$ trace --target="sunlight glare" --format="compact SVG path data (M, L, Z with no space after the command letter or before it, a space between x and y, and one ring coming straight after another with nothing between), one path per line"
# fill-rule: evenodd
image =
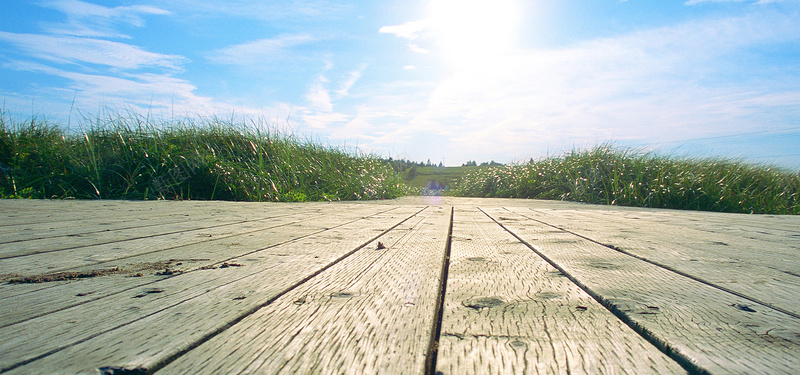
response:
M469 65L484 65L483 63L490 61L507 52L514 46L517 32L519 28L520 8L517 0L433 0L430 6L430 20L436 33L437 39L448 63L458 66Z

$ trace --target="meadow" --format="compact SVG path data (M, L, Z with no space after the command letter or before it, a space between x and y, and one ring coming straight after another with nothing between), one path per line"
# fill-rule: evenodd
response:
M0 198L92 199L180 199L290 202L389 199L406 195L429 194L423 187L432 181L447 188L443 194L470 197L495 197L564 200L598 204L762 214L800 214L800 175L782 169L723 159L696 159L661 156L603 145L587 150L576 150L560 156L520 164L449 167L423 166L398 167L398 163L371 155L356 154L274 131L265 131L263 124L219 119L191 120L158 123L134 114L115 114L82 121L78 129L34 118L19 123L0 111Z
M476 169L465 175L451 191L452 195L474 197L497 197L565 200L597 204L741 213L774 214L800 214L800 175L786 170L729 159L698 159L661 156L603 145L587 150L575 150L562 156L520 164Z
M429 186L432 182L444 187L448 190L452 188L457 183L466 175L481 167L473 166L449 167L427 166L417 166L410 169L405 172L405 179L409 185L415 189L424 189Z
M322 146L290 135L260 130L260 124L213 119L159 123L137 115L111 115L83 122L79 131L69 130L64 126L35 118L19 123L4 114L0 117L0 195L4 198L145 199L181 199L267 201L319 201L387 199L409 194L409 190L399 174L379 158L368 155L355 155L336 148Z

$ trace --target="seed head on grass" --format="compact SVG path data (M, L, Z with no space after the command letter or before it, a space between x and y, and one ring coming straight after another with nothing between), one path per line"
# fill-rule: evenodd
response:
M376 157L350 154L339 149L302 141L293 135L263 130L268 125L243 122L224 121L217 118L158 123L135 114L109 114L105 117L84 121L90 124L77 131L35 118L23 123L15 122L2 111L0 118L0 194L4 197L38 198L119 199L205 199L255 201L304 201L396 198L408 191L400 175L387 163Z
M453 189L453 195L480 197L504 197L565 200L599 204L747 213L800 214L800 175L772 167L753 165L734 160L673 158L614 148L607 144L584 151L573 151L562 156L521 164L478 169L464 176Z

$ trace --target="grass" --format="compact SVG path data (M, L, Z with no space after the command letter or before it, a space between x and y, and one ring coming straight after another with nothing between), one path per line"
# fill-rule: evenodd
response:
M434 182L439 185L446 186L448 190L458 181L470 172L480 168L476 166L447 167L429 166L419 167L421 166L415 166L406 171L405 178L409 185L417 189L423 189L432 182Z
M83 122L82 131L71 131L60 125L34 118L23 122L16 122L0 111L0 198L152 199L183 199L257 201L303 201L388 199L416 193L429 182L450 186L449 194L459 196L552 199L612 205L767 214L800 214L800 175L775 168L747 164L736 160L672 158L603 146L584 151L573 151L562 156L508 166L413 167L402 175L391 163L372 156L358 155L300 140L294 136L262 131L263 126L212 119L158 124L135 114L106 116Z
M476 169L465 176L451 190L451 195L477 197L501 197L567 200L597 204L725 212L771 214L800 214L800 175L779 169L748 164L733 160L672 158L618 149L606 145L583 151L573 151L562 156L523 164Z
M301 201L386 199L405 195L410 191L398 173L387 163L375 157L351 154L335 148L324 147L286 135L260 131L258 125L211 119L195 122L187 120L173 123L156 123L135 114L122 115L118 114L83 122L83 131L71 131L58 124L34 118L23 122L16 122L3 112L0 116L0 197L9 198L186 199L256 201Z

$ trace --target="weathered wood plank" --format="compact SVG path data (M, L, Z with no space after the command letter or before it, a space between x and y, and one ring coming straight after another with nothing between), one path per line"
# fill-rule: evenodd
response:
M117 234L119 238L130 238L137 235L137 229L150 235L172 231L195 229L228 223L240 223L252 221L259 221L296 212L297 208L293 209L288 207L278 207L257 213L216 210L181 211L177 210L157 215L150 214L124 213L109 217L103 218L86 213L85 216L78 213L69 221L30 224L19 226L10 226L0 227L0 244L6 244L37 240L48 240L60 246L69 246L71 242L79 239L84 240L77 245L83 244L88 239L94 239L97 243L101 241L108 242L108 237Z
M636 216L605 214L597 212L546 212L509 208L513 211L615 248L627 253L686 274L720 288L725 289L765 306L777 308L800 319L800 299L796 298L800 293L800 277L780 270L797 266L800 271L800 248L794 250L794 254L790 254L788 238L781 251L781 246L774 242L735 237L689 227L677 226L670 222L653 222L643 215ZM800 238L796 242L800 247Z
M420 207L400 207L391 214L376 215L275 247L249 254L244 258L230 261L241 266L197 270L170 277L152 284L117 293L111 298L104 298L43 316L0 329L0 336L8 338L0 344L0 368L16 373L45 372L56 370L64 372L92 372L98 367L118 365L151 366L192 346L195 342L246 315L338 259L365 245L388 228L412 217Z
M212 372L231 374L238 373L339 373L356 374L395 373L410 374L423 372L432 328L451 210L439 207L427 210L429 214L417 222L399 228L378 239L388 248L378 250L374 243L346 260L334 266L217 336L162 369L158 374Z
M113 201L83 201L35 200L6 200L0 207L0 227L50 223L66 223L73 221L75 217L86 217L85 213L92 213L95 218L102 219L119 219L119 214L124 213L130 216L168 215L176 206L174 202L163 201L157 202ZM182 209L189 208L185 204Z
M227 233L229 228L256 224L260 222L283 217L293 212L289 210L283 210L274 214L265 214L258 218L249 220L243 220L239 217L226 215L199 215L196 220L191 217L185 217L183 221L171 222L155 222L156 225L149 225L111 231L104 231L89 233L75 233L59 237L57 240L47 237L35 239L16 241L0 244L0 259L47 253L83 247L117 243L128 241L166 238L170 241L180 241L179 237L197 237L203 234L220 232Z
M4 281L10 277L33 276L55 272L81 272L88 274L100 270L119 268L114 274L135 275L139 270L160 267L170 267L171 270L180 272L214 264L217 260L224 261L228 259L222 256L238 256L240 250L244 253L253 249L261 249L310 230L320 230L378 213L393 210L397 206L375 205L343 206L334 206L322 205L326 211L309 217L301 208L294 216L271 220L267 223L259 223L264 226L223 236L207 237L208 233L201 237L199 241L185 245L167 242L165 246L160 247L155 243L146 240L126 243L120 245L114 244L86 248L52 254L42 254L28 257L0 260L0 270L13 270L15 274L3 276ZM66 282L30 284L0 284L0 297L7 298L33 292ZM73 293L68 292L73 285L67 285L60 289L68 296L93 292L93 290L77 290ZM291 224L291 230L284 230L279 228ZM63 295L55 291L49 295Z
M281 217L273 219L265 223L250 222L203 229L138 238L127 241L121 241L84 246L62 250L56 252L38 253L4 259L0 259L0 270L14 270L13 274L25 276L67 271L84 266L96 266L105 268L110 261L130 258L143 254L157 253L176 248L190 245L203 246L214 246L217 239L224 239L258 232L268 228L300 223L305 215L301 215ZM6 279L12 275L5 274Z
M769 308L755 307L750 301L574 235L528 219L502 209L491 208L486 210L496 220L529 244L541 255L624 319L652 342L674 352L676 357L686 359L685 365L696 366L698 371L707 371L713 373L791 373L800 367L800 320Z
M3 221L0 225L0 242L7 242L13 234L13 240L43 238L73 234L130 228L174 222L201 221L209 217L228 217L236 221L245 221L283 214L300 208L293 206L271 204L265 213L263 204L260 209L251 203L231 202L229 206L221 205L217 202L206 202L200 206L194 203L186 205L176 202L88 201L69 202L59 201L30 201L25 210L16 214L14 219ZM0 210L9 210L8 205L2 204Z
M477 209L456 208L454 216L453 238L436 370L443 374L554 374L609 373L613 374L686 373L684 369L640 336L553 267Z
M315 233L319 233L329 228L345 224L360 218L380 213L375 210L392 211L384 206L374 206L329 213L323 221L316 215L309 217L302 213L283 218L281 222L271 220L270 225L255 231L218 238L211 241L175 247L121 259L112 259L96 264L68 269L72 272L89 274L93 271L111 269L115 271L101 277L84 278L72 283L46 287L47 282L41 282L42 286L39 290L22 289L14 295L14 291L20 284L0 286L0 291L4 292L0 303L15 300L11 308L0 311L0 328L55 311L75 306L109 296L119 292L146 285L162 279L169 273L181 273L212 266L241 257L248 262L247 254ZM62 263L70 263L67 258Z

